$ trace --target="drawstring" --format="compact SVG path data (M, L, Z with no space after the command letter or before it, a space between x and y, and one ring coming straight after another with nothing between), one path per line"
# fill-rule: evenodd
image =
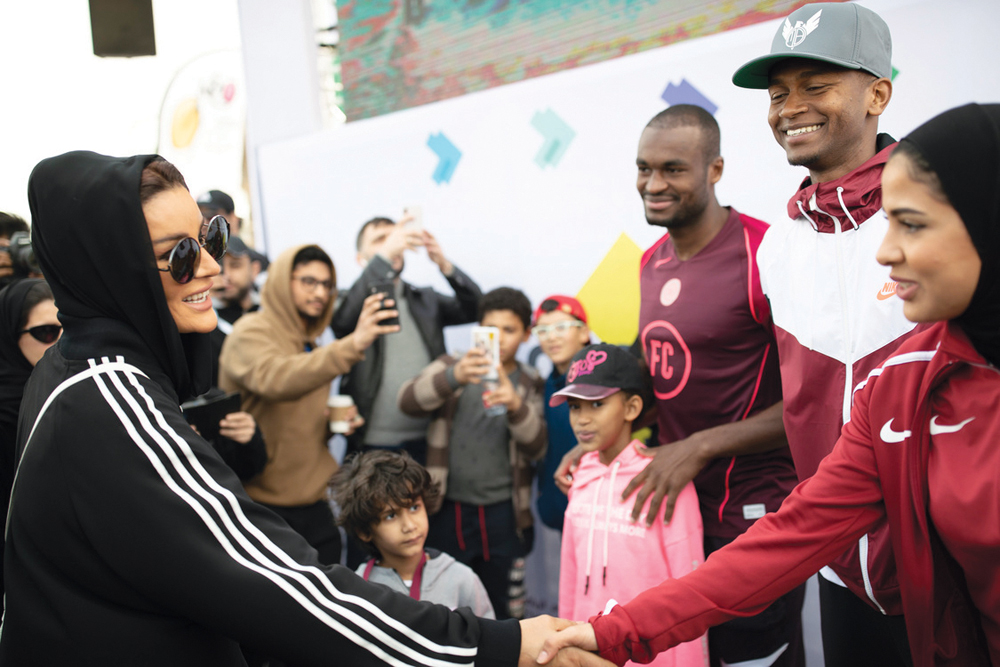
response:
M484 508L481 504L478 508L479 520L481 532L481 538L483 549L483 558L486 563L490 561L489 547L488 543Z
M859 226L849 211L845 204L842 194L844 190L843 186L838 186L837 189L838 199L842 209L847 216L853 226L856 231Z
M484 561L489 562L490 557L484 506L477 506ZM461 507L461 503L455 501L455 518L456 536L459 548L462 552L466 551L466 547L463 536L463 531Z
M621 462L616 460L612 465L609 486L606 497L605 508L605 521L602 559L602 586L606 586L606 580L608 561L609 538L611 517L611 512L614 502L614 496L616 475ZM589 593L590 575L593 563L593 547L599 498L604 480L603 475L598 481L595 491L587 542L587 556L584 595Z
M455 508L455 515L456 536L460 550L465 552L466 548L463 536L461 512L461 504L457 502L454 504Z
M799 209L800 213L809 221L814 230L814 231L818 231L818 226L816 222L808 215L802 205L801 201L796 200L796 204Z
M605 514L605 531L603 547L602 580L602 585L606 587L606 579L608 560L608 549L610 528L611 512L613 500L612 499L614 493L616 473L620 465L620 461L615 461L612 467L610 482L607 496Z
M589 527L587 545L587 552L585 584L584 594L586 595L589 590L590 575L592 564L593 540L597 510L597 504L596 499L599 498L600 490L604 480L602 476L598 481L595 493L595 502L592 503L592 508L591 519Z

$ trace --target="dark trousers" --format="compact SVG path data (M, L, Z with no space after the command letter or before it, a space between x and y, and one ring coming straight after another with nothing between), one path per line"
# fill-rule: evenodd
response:
M473 505L445 500L441 509L431 517L427 545L449 554L472 569L483 582L498 619L523 618L525 594L524 583L524 557L526 553L517 532L513 503L509 501L483 506Z
M828 581L820 574L819 585L824 658L826 667L913 667L903 615L886 616L874 609L848 589Z
M805 594L805 583L778 599L757 616L734 619L710 629L708 633L710 662L713 667L717 667L723 662L730 664L765 658L786 647L770 665L774 667L805 667L805 655L802 634L801 612ZM705 535L705 552L706 558L713 552L723 547L732 540Z
M413 440L405 441L397 445L387 445L367 444L363 445L363 451L381 450L394 451L406 451L417 463L426 467L427 442L426 438L419 438Z

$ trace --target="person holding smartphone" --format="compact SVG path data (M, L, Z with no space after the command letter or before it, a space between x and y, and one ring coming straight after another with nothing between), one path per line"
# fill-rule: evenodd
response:
M402 383L416 375L434 359L445 353L444 327L476 322L478 303L482 293L478 285L447 258L434 235L422 227L412 213L415 207L410 207L411 214L404 215L397 223L387 217L376 217L364 223L357 236L357 260L364 270L359 278L343 296L334 313L331 326L338 339L349 334L355 329L365 299L373 294L383 294L383 306L399 311L399 329L397 333L379 338L343 380L341 391L352 396L366 422L349 440L349 450L405 449L420 463L426 463L426 431L429 419L407 416L397 408L396 399ZM425 247L428 259L436 264L453 290L453 295L442 294L429 287L417 287L402 280L406 253Z

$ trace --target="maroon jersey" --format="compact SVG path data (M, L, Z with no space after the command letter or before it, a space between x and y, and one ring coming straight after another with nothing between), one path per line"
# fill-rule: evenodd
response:
M768 224L731 210L723 229L695 256L685 261L679 260L667 234L643 254L640 267L641 302L639 335L653 379L661 446L676 441L708 428L745 419L781 400L780 376L769 307L761 289L755 256ZM765 513L775 511L798 481L788 447L764 453L714 459L694 479L701 506L705 535L734 539Z

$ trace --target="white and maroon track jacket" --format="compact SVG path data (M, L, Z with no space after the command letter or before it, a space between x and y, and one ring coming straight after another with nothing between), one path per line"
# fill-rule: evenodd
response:
M877 155L840 179L814 185L807 179L788 204L789 220L770 226L756 255L763 289L770 302L779 355L784 405L784 424L799 480L806 480L815 473L821 460L831 452L843 426L850 418L852 389L891 354L915 328L903 315L901 300L894 298L895 285L889 281L888 270L874 259L888 225L881 208L881 173L894 144L889 135L880 135ZM860 538L857 545L820 572L826 579L847 587L884 614L901 614L898 581L884 523Z

